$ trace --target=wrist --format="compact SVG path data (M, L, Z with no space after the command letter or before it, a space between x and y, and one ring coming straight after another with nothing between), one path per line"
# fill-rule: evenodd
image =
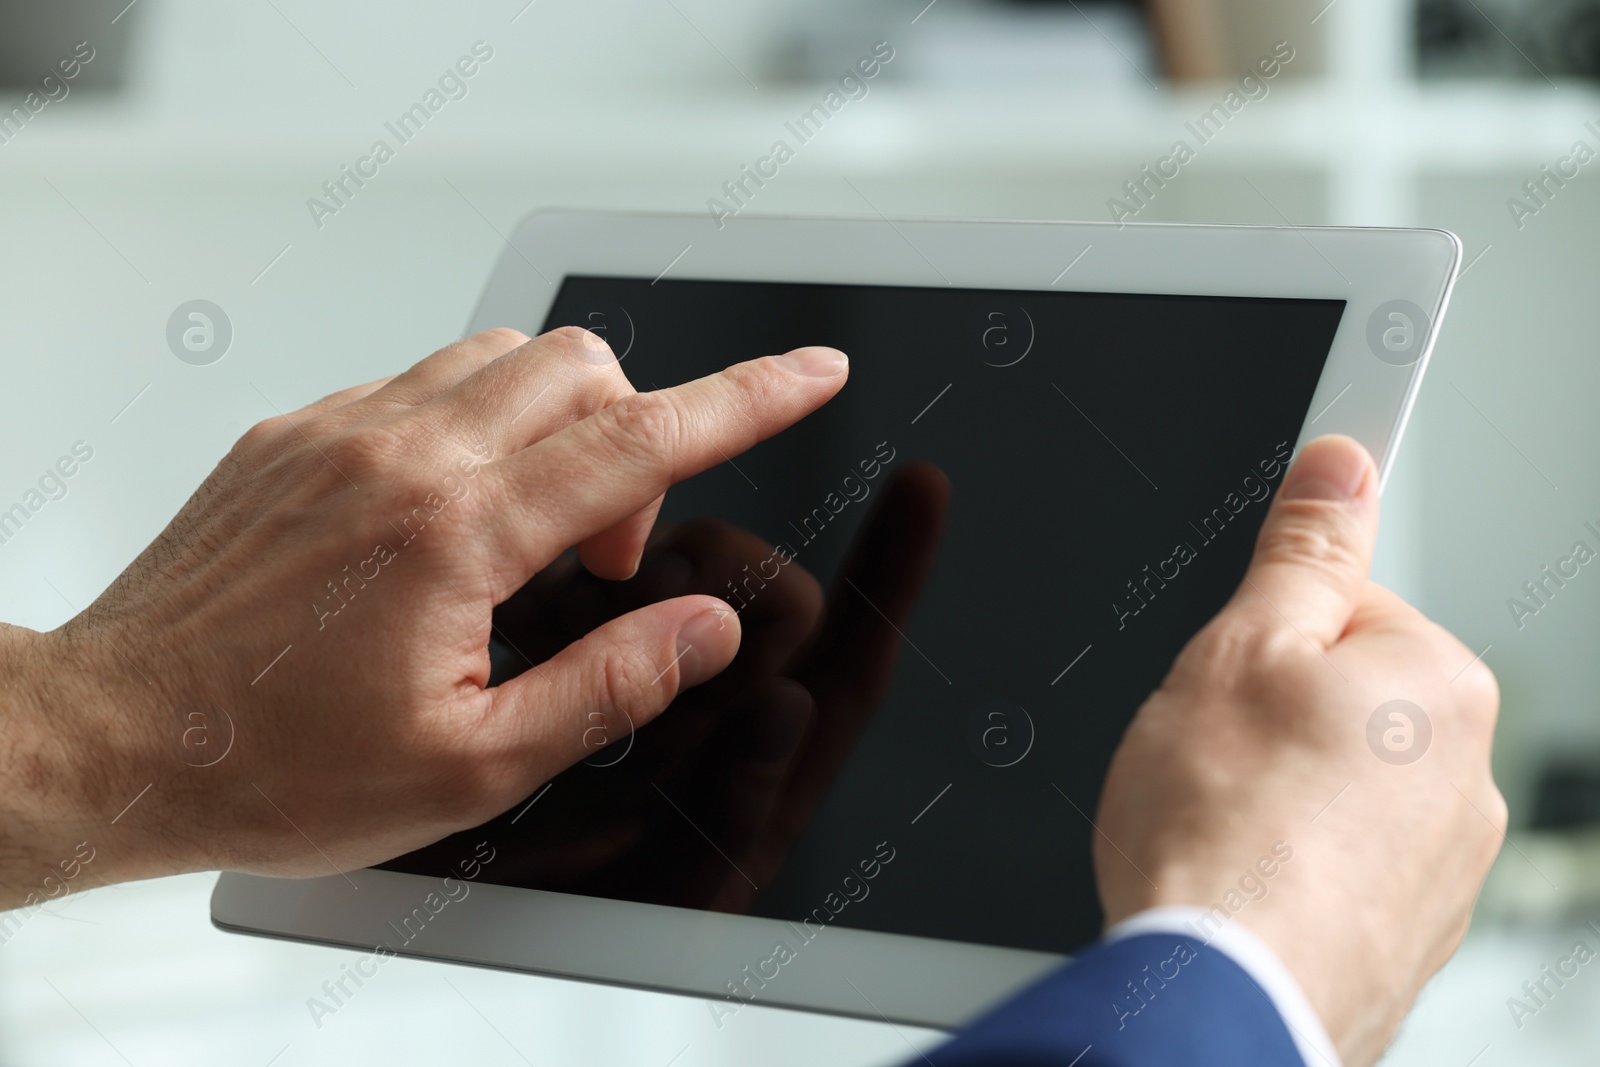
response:
M80 878L63 887L61 862L74 859L80 843L86 842L86 812L79 789L79 775L69 754L69 737L59 726L52 697L44 689L55 684L47 650L47 636L21 627L0 626L0 671L6 682L0 703L5 743L0 749L0 908L9 909L31 905L60 894L64 888L79 888Z
M107 645L75 621L46 634L18 627L0 626L0 667L9 683L0 707L7 742L0 755L0 907L22 906L95 885L155 876L187 869L165 839L159 823L134 819L127 806L164 771L156 766L147 710L157 700L152 687L123 678L134 673L125 663L118 673Z

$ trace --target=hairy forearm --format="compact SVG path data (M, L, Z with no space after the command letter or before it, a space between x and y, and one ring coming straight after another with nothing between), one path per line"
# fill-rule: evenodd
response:
M136 701L119 698L119 691L136 687L118 684L101 656L103 642L81 625L73 624L47 635L15 626L0 626L0 819L0 909L29 908L94 885L175 871L171 849L161 846L162 828L119 817L154 773L141 737L153 692Z

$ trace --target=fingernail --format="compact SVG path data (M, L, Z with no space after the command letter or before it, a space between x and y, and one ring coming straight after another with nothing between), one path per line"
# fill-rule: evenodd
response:
M773 358L787 369L802 376L824 378L836 376L848 367L848 359L844 353L832 348L820 347L804 347Z
M722 632L728 627L730 612L711 610L694 617L680 629L677 639L679 691L700 684L719 672L723 665L720 647L726 644L727 638Z
M1287 500L1312 500L1347 501L1360 496L1372 465L1361 446L1349 438L1320 438L1306 446L1286 477L1280 496Z

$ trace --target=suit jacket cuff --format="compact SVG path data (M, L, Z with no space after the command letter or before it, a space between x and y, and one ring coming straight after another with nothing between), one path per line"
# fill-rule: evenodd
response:
M1108 931L1104 940L1108 943L1128 937L1156 933L1179 934L1196 939L1206 946L1226 955L1250 976L1271 1001L1287 1027L1308 1067L1342 1067L1341 1060L1323 1023L1293 975L1265 942L1237 922L1227 922L1218 927L1213 914L1199 907L1170 906L1150 909L1128 918Z

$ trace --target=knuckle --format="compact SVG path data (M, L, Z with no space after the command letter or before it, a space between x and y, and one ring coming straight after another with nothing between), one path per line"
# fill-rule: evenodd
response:
M1497 678L1479 654L1475 653L1441 626L1428 620L1419 613L1417 617L1419 626L1424 629L1425 653L1439 680L1439 687L1450 695L1449 704L1458 720L1468 727L1479 731L1474 736L1488 737L1492 732L1499 713L1500 691Z
M493 327L472 336L468 342L495 348L517 348L529 342L530 338L519 330L506 327Z
M399 433L386 428L374 426L363 426L340 432L320 447L317 459L324 459L336 469L336 478L349 478L359 486L363 477L373 480L393 481L395 472L400 468L399 460L408 453L404 439Z
M1323 706L1306 695L1324 682L1326 666L1293 628L1244 612L1226 611L1215 618L1193 638L1180 655L1167 684L1186 692L1207 695L1200 703L1218 719L1212 724L1230 730L1242 729L1284 740L1321 744L1341 726L1324 714L1306 714Z
M556 342L559 352L565 357L567 382L566 418L569 422L579 420L635 391L607 342L597 335L577 327L562 327ZM552 373L548 363L538 363L531 369L537 373L547 375Z
M737 395L735 411L749 418L751 413L771 410L778 399L788 391L788 383L783 381L773 372L771 360L759 360L734 365L726 369L723 373L733 386Z
M565 345L580 344L585 337L593 335L586 329L573 325L564 325L547 331L540 339L552 344Z
M1500 694L1498 681L1492 670L1479 659L1475 661L1462 672L1451 685L1463 691L1462 703L1467 716L1472 720L1491 728L1497 719L1500 703Z
M663 681L666 673L653 666L647 657L634 650L611 647L602 654L602 665L599 674L601 689L599 696L604 705L600 710L610 723L610 713L618 713L631 723L653 712L657 704L664 702L665 697Z
M288 420L280 415L257 422L246 430L237 441L234 447L234 453L252 453L262 450L275 443L289 430Z
M602 434L609 442L612 448L626 458L636 460L657 460L673 456L679 449L683 433L683 419L674 403L660 394L636 394L623 397L600 412Z
M1364 535L1350 515L1338 506L1324 501L1299 500L1280 502L1279 511L1262 529L1257 550L1258 558L1302 568L1342 583L1353 572L1366 573Z
M624 396L637 392L618 361L609 358L598 362L586 361L585 365L592 384L591 391L597 394L606 405Z
M1239 684L1260 673L1269 665L1281 659L1283 640L1279 628L1262 625L1235 612L1224 612L1212 620L1194 637L1181 654L1179 662L1186 671L1204 676L1208 682L1221 681Z
M609 345L603 338L591 331L581 327L568 325L556 328L545 334L542 339L563 351L587 364L597 366L616 366L618 361Z

